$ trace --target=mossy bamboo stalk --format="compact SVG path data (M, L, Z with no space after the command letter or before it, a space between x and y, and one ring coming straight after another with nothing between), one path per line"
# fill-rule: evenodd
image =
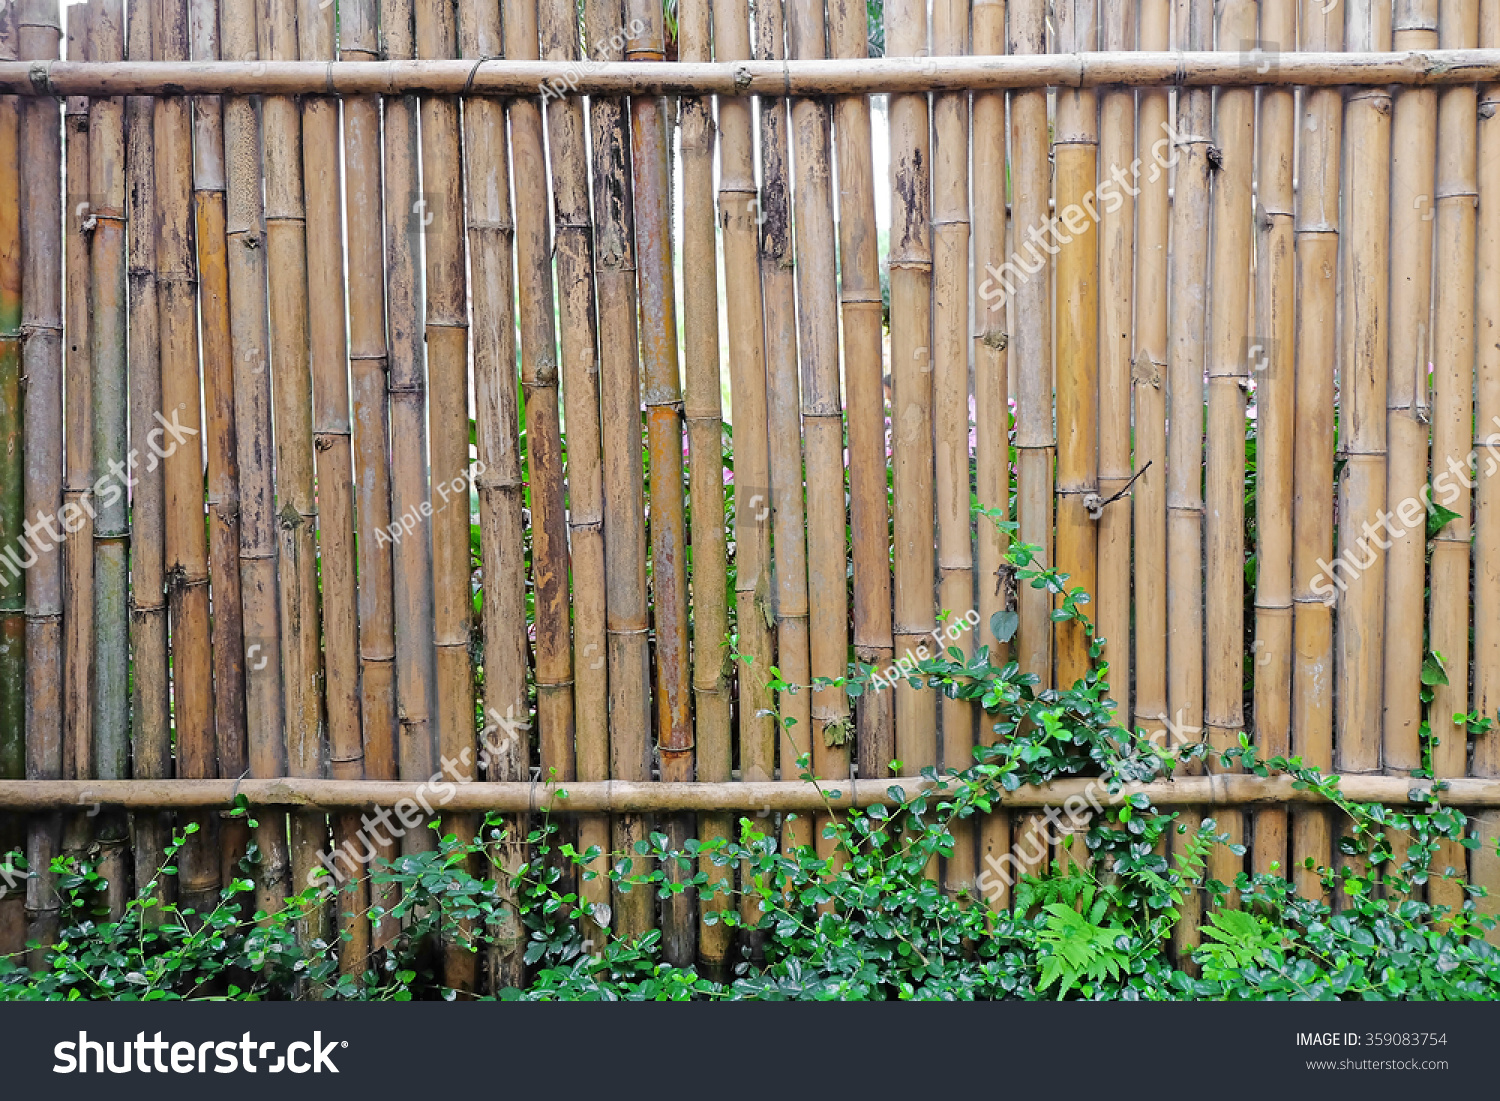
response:
M785 97L763 97L759 103L761 190L756 212L760 228L760 282L764 314L768 440L770 478L766 487L737 482L737 505L770 515L773 541L775 641L776 663L782 679L794 687L778 694L777 708L782 718L778 749L781 778L790 780L803 774L802 756L812 754L811 668L806 517L804 500L798 317L792 220L789 133L791 122ZM756 60L785 60L783 5L776 0L754 5ZM812 819L799 816L783 820L783 845L788 849L814 844Z
M834 100L839 204L840 296L843 335L849 458L850 521L852 537L854 658L883 671L892 662L890 540L886 472L883 361L883 302L880 284L869 98L858 94ZM857 704L858 774L873 778L884 778L895 755L892 692L864 692ZM828 5L830 45L834 56L844 59L868 59L867 9L862 0L834 0ZM1001 105L1000 120L1003 125L1003 93L993 93Z
M685 411L691 458L690 468L693 628L693 675L697 780L729 782L732 768L732 700L726 646L728 630L727 550L724 517L725 496L722 459L723 421L718 293L717 226L713 185L716 136L712 100L690 96L681 105L684 303ZM686 62L707 62L711 56L709 0L685 0L678 10L679 58ZM728 975L732 930L722 921L699 920L698 965L714 977ZM725 815L699 816L699 836L706 841L728 837L732 821ZM732 873L705 857L699 865L712 885L732 878ZM701 901L702 916L732 906L727 889ZM584 774L580 737L580 779L604 778ZM563 0L560 5L571 13L572 5Z
M970 315L969 272L969 94L959 91L933 97L932 206L932 371L937 529L938 607L946 616L934 648L942 653L954 649L971 656L974 637L964 620L974 607L974 565L970 511L969 395ZM972 766L976 712L968 702L945 699L941 705L942 766L962 771ZM968 52L969 0L943 0L933 8L932 56L958 56ZM954 848L944 865L944 889L952 893L973 892L976 859L973 820L953 821ZM829 523L816 523L813 532L830 531Z
M472 623L469 494L466 244L462 230L464 201L458 103L454 97L427 95L420 98L425 310L424 324L429 392L431 499L443 495L447 508L431 505L433 618L432 627L436 657L435 696L439 759L455 762L458 777L471 780L476 774L473 682L469 648ZM420 3L415 10L415 44L418 57L447 59L457 55L456 21L452 7ZM458 991L472 991L477 984L476 959L460 945L449 944L445 953L444 982ZM546 471L532 454L537 561L545 554L545 525ZM547 590L538 580L538 638L542 638ZM454 832L471 830L474 824L460 817L444 828ZM551 678L538 677L544 703ZM523 250L518 271L527 276L527 258ZM544 195L536 204L545 217ZM523 312L529 290L522 285ZM556 356L548 345L545 350L554 364ZM534 14L528 30L535 40ZM571 734L571 706L566 730Z
M1467 728L1452 716L1466 712L1469 706L1471 490L1469 460L1474 434L1475 319L1477 158L1477 94L1474 86L1446 88L1439 94L1435 205L1434 384L1431 455L1434 501L1456 514L1433 537L1429 583L1429 648L1440 656L1447 674L1446 683L1434 686L1428 719L1436 744L1432 752L1433 775L1444 778L1464 775L1467 763ZM1479 5L1472 0L1439 0L1440 46L1473 48L1478 38ZM1436 877L1429 884L1430 901L1457 907L1465 900L1460 882ZM1466 851L1454 841L1441 845L1433 865L1440 874L1447 866L1465 872Z
M647 780L650 776L650 665L646 584L641 404L636 303L636 256L632 213L630 136L624 99L594 95L590 100L596 277L600 359L601 439L605 473L605 535L611 774L615 779ZM618 61L623 55L621 29L625 24L623 0L589 0L585 5L585 30L591 61ZM615 929L627 936L642 933L654 925L650 896L637 892L616 892L612 904ZM648 825L636 816L615 819L611 849L623 852L645 837Z
M60 103L50 97L26 100L21 109L20 144L25 153L21 161L22 334L24 506L34 563L26 570L26 777L37 781L63 777L63 554L50 540L63 498L63 215L58 181L63 171ZM61 822L55 814L32 819L27 842L27 863L37 874L26 882L27 940L45 946L56 941L60 908L50 867L59 847ZM61 31L56 0L26 0L19 4L18 52L22 59L56 58L59 52ZM33 970L42 967L42 949L30 952Z
M1017 534L1022 541L1042 548L1042 560L1052 562L1052 485L1056 436L1053 428L1051 246L1038 247L1038 238L1050 229L1051 170L1047 96L1042 90L1012 92L1010 102L1013 247L1018 258L1026 249L1025 272L1012 297L1016 323L1010 346L1017 368L1015 447L1017 454ZM1049 594L1023 585L1018 591L1019 626L1012 655L1024 671L1037 675L1043 687L1052 684L1052 627ZM1009 10L1009 53L1041 54L1047 51L1045 6L1036 0L1013 0Z
M1007 303L988 270L1007 256L1006 96L998 91L976 92L972 104L972 232L975 278L973 359L975 424L976 499L981 507L1009 516L1010 500ZM1010 641L1000 642L990 626L993 615L1008 608L1001 570L1007 541L1001 529L986 517L977 518L978 645L988 647L992 663L1003 664L1011 650ZM972 49L975 54L1001 54L1005 49L1005 0L976 0L972 5ZM1011 850L1012 816L1000 811L983 817L978 826L978 865L987 867ZM992 909L1000 911L1009 907L1009 884L986 894ZM980 715L980 742L991 745L997 738L990 722ZM851 465L851 484L856 473Z
M1325 88L1303 92L1298 123L1300 134L1295 245L1298 297L1296 311L1296 426L1294 444L1293 674L1292 747L1312 768L1332 768L1333 664L1331 609L1315 586L1323 562L1333 555L1333 526L1327 499L1333 483L1334 390L1328 366L1336 356L1336 296L1339 246L1338 191L1342 112L1341 95ZM1331 818L1324 810L1297 812L1293 824L1293 858L1299 891L1316 897L1318 877L1303 866L1310 857L1316 867L1328 867L1332 859ZM1324 14L1321 4L1303 4L1300 45L1308 49L1337 49L1343 47L1343 10Z
M889 101L892 214L889 255L892 404L892 457L894 488L894 637L896 653L921 656L934 628L934 461L933 448L931 176L928 98L923 93L892 96ZM908 769L937 765L936 706L934 694L913 687L904 679L895 687L896 756ZM887 51L893 56L927 55L929 47L925 7L903 0L886 8Z
M1255 741L1262 758L1291 753L1293 439L1295 430L1293 211L1293 171L1295 136L1295 92L1290 88L1261 90L1257 139L1256 270L1253 339L1245 354L1254 378L1257 427L1256 497L1257 571L1255 595L1254 700ZM1288 871L1287 815L1282 807L1255 813L1252 871L1269 874L1274 864ZM1260 38L1262 50L1283 50L1296 42L1295 0L1262 0Z
M22 315L19 136L21 101L15 96L0 97L0 539L5 547L17 546L24 518L22 447L21 361ZM20 779L25 777L25 573L8 565L0 569L0 778ZM24 887L6 888L0 895L0 951L10 955L24 950L26 935ZM15 60L18 6L6 5L0 12L0 60ZM0 852L24 848L24 822L7 817L0 821Z
M246 760L251 778L279 777L286 773L278 573L278 518L275 502L272 454L272 390L269 354L267 260L259 102L250 96L223 97L226 203L225 229L236 426L236 457L239 470L239 574L245 648ZM262 814L254 836L262 858L255 875L255 909L270 912L290 894L286 819L280 814ZM257 58L254 0L221 0L221 53L228 58Z

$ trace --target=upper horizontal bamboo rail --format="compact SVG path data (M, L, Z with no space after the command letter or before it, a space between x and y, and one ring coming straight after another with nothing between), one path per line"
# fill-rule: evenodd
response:
M390 807L404 800L424 802L450 812L472 811L582 813L672 811L811 811L829 805L840 808L895 804L888 789L898 785L908 797L933 789L933 782L916 776L881 780L823 782L821 790L805 781L659 783L627 781L572 782L561 785L520 782L453 782L447 776L425 783L294 778L225 780L116 780L0 781L0 808L22 812L101 805L160 809L226 806L239 795L255 806ZM1064 806L1070 799L1111 804L1141 793L1158 806L1232 806L1327 802L1318 791L1296 788L1291 776L1260 777L1247 774L1214 774L1123 786L1111 795L1100 778L1077 778L997 793L996 803L1009 807ZM1354 801L1399 805L1423 801L1434 782L1396 776L1346 775L1338 777L1341 794ZM1465 807L1500 807L1500 780L1459 778L1443 781L1442 803Z
M1267 51L1102 53L669 64L632 62L580 63L554 61L216 62L0 62L0 94L97 96L209 94L408 94L529 95L553 80L576 94L825 95L936 90L1122 86L1385 85L1448 85L1500 81L1500 49L1459 49L1384 53L1274 52Z

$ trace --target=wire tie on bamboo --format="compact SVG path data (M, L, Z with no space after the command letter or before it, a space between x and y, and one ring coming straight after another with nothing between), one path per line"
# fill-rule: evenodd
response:
M1097 493L1090 492L1085 495L1084 503L1091 520L1098 520L1102 518L1103 510L1109 505L1128 495L1132 485L1141 477L1152 464L1152 460L1148 460L1146 464L1133 474L1121 489L1109 497L1101 499Z
M482 55L475 62L471 69L460 94L465 95L470 94L476 77L480 68L485 62L497 59L497 55Z

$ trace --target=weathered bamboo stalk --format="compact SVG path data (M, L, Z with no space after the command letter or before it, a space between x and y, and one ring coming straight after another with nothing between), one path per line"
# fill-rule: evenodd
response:
M632 211L630 135L623 98L596 96L590 98L595 249L600 359L601 439L605 473L605 536L611 775L617 779L644 781L650 779L650 665L646 581L641 402L636 301L636 254ZM585 6L586 38L591 62L617 61L622 55L623 0L588 0ZM616 892L612 904L615 929L626 936L642 933L654 925L652 901L644 891ZM627 851L649 831L645 822L633 816L614 820L611 850Z
M1333 554L1333 525L1327 497L1333 484L1334 386L1328 366L1336 356L1336 301L1339 243L1338 192L1342 114L1341 95L1326 88L1303 92L1299 123L1298 201L1294 237L1298 295L1296 309L1296 425L1294 443L1293 549L1294 649L1292 719L1292 749L1314 768L1332 768L1333 683L1332 610L1319 583L1322 564ZM1309 857L1316 867L1328 867L1332 859L1331 817L1320 809L1296 814L1293 824L1293 859L1299 892L1312 897L1319 893L1317 873L1304 868ZM1343 43L1343 10L1324 14L1321 4L1307 3L1302 6L1302 44L1310 49L1339 48Z
M990 272L1007 256L1007 190L1005 94L992 91L972 96L972 232L975 282L973 356L977 504L1008 519L1010 514L1008 334L1005 305ZM1004 533L988 516L976 519L978 612L977 645L987 647L993 664L1002 665L1011 651L1010 641L1001 642L990 625L995 614L1009 609L1002 571L1007 540ZM975 54L1002 54L1005 48L1005 0L973 0L972 7L972 49ZM1012 816L1002 812L985 816L978 825L978 867L987 867L1011 850ZM1009 883L986 895L997 912L1009 907ZM992 745L997 739L993 725L980 715L979 742ZM851 454L851 485L857 477Z
M279 523L273 478L272 425L273 395L269 359L267 260L259 102L243 95L223 98L225 157L227 266L236 425L236 455L239 472L239 571L243 620L248 774L261 779L285 775L287 759L284 734L278 566ZM280 905L290 892L286 818L280 815L261 815L255 835L261 858L255 878L255 909L268 912ZM221 52L225 57L257 58L254 0L221 0Z
M1293 212L1295 92L1279 87L1260 92L1257 142L1256 269L1253 334L1245 353L1254 383L1257 429L1256 499L1257 571L1255 594L1254 693L1255 742L1263 758L1291 753L1293 439L1295 431ZM1252 871L1268 874L1276 864L1284 874L1289 866L1286 811L1275 807L1255 814ZM1266 52L1294 44L1296 35L1295 0L1262 0L1260 42Z
M969 95L954 91L933 97L932 313L933 421L935 432L935 496L937 519L938 607L946 615L934 646L942 654L953 648L967 656L973 653L973 636L966 619L974 606L974 566L970 512L969 392L970 314L969 273ZM941 705L942 766L962 771L972 766L976 709L966 702L945 699ZM968 51L969 0L943 0L934 7L932 56L960 56ZM944 867L944 888L953 893L972 892L976 868L975 837L972 820L955 820L950 827L955 846ZM814 532L831 530L815 519ZM836 637L843 648L842 629ZM835 376L833 394L839 393Z
M1428 719L1435 742L1430 755L1434 776L1463 776L1467 763L1467 727L1452 716L1466 712L1469 704L1471 492L1470 453L1474 435L1475 306L1477 194L1477 91L1472 85L1444 89L1439 95L1434 234L1436 238L1435 261L1432 439L1432 500L1457 514L1433 536L1429 582L1429 648L1442 659L1447 682L1434 686ZM1439 0L1440 45L1473 47L1478 36L1479 5L1472 0ZM1436 876L1429 883L1429 901L1458 908L1465 898L1461 882ZM1454 841L1441 844L1432 866L1439 875L1448 867L1465 872L1466 851Z
M20 207L19 129L21 102L15 96L0 97L0 542L6 549L17 546L25 516L23 498L21 366L22 320L22 273ZM0 569L0 777L11 780L25 777L25 573L7 562ZM0 894L0 951L8 955L24 951L26 940L25 888L7 886ZM15 59L18 7L12 4L0 8L0 58ZM0 853L24 849L24 823L8 816L0 822Z
M54 780L63 777L63 558L55 525L63 499L63 215L58 181L63 171L60 103L50 98L26 100L20 111L22 288L21 350L24 488L28 557L34 559L26 571L26 777L33 780ZM45 946L56 941L60 908L50 865L60 843L61 818L49 814L31 820L27 845L27 863L36 873L26 887L27 940ZM21 58L57 57L62 37L56 0L25 0L18 5L18 45ZM43 950L31 951L32 969L42 967Z
M928 96L920 94L893 95L889 102L892 209L889 256L892 456L894 491L894 639L897 655L924 655L934 627L934 507L931 195ZM934 695L903 680L895 688L896 756L907 769L937 765L936 706ZM925 6L905 0L887 7L887 51L893 56L915 56L929 53Z
M437 743L440 760L454 762L457 777L471 779L476 775L473 682L469 648L472 625L471 568L469 514L468 324L465 239L462 231L464 206L458 102L453 97L429 95L420 99L425 307L424 327L429 391L431 499L442 496L443 505L432 503L432 575ZM457 54L455 13L449 5L418 4L415 10L415 44L418 57L449 59ZM445 944L444 982L463 993L477 988L477 960L459 944ZM531 453L536 515L534 559L540 563L545 552L547 474ZM535 161L516 160L521 183L542 171L539 152ZM463 818L446 820L444 830L471 837L476 824ZM538 574L538 637L548 591ZM523 333L527 298L540 292L522 284ZM522 22L535 42L534 3L529 20ZM542 348L549 364L556 364L550 342ZM523 250L519 270L525 279L529 261ZM571 736L571 705L568 701L565 730ZM544 192L534 203L545 219ZM550 293L545 299L550 333ZM537 448L537 435L532 433L530 447Z
M1016 521L1019 540L1042 548L1041 559L1051 564L1054 545L1052 535L1052 486L1056 438L1053 417L1051 254L1054 246L1044 243L1053 225L1047 201L1052 191L1047 93L1036 90L1012 92L1010 103L1012 253L1014 267L1007 270L1007 289L1017 321L1010 345L1017 369L1015 445L1017 457ZM1052 683L1052 629L1049 594L1026 585L1018 588L1019 625L1012 655L1025 672L1035 674L1044 688ZM1045 6L1036 0L1016 0L1011 4L1008 45L1011 55L1044 54L1047 48Z
M705 98L684 98L681 105L684 300L685 412L690 450L690 473L693 627L693 677L697 779L727 783L732 771L732 700L726 648L728 629L727 553L724 514L723 421L718 293L717 230L713 185L716 136L712 102ZM722 888L700 902L702 919L697 932L699 966L715 977L727 976L732 929L722 920L706 921L709 912L727 910L732 904L730 891ZM682 61L708 61L711 56L709 0L686 0L678 9L679 56ZM726 815L700 816L697 833L705 842L730 836L731 822ZM699 865L712 885L732 880L732 874L705 856ZM597 779L608 775L583 775L580 737L580 779ZM561 6L571 13L572 3L560 0Z
M765 487L736 484L744 507L769 514L772 528L776 665L790 687L778 694L776 706L781 717L778 751L782 779L798 778L810 765L811 750L811 668L801 411L799 338L791 200L790 121L786 98L777 96L760 99L761 192L756 212L760 228L759 260L765 336L769 484ZM785 59L783 4L769 0L754 5L756 59ZM782 844L787 850L814 844L812 820L798 817L782 820Z

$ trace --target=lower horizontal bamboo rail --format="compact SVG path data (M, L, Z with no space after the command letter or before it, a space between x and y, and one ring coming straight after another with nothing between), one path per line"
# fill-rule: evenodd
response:
M877 781L823 783L821 789L802 781L683 783L601 781L552 784L517 782L451 782L447 776L426 782L300 779L73 781L0 781L0 810L36 811L104 805L165 810L225 806L242 796L253 805L336 808L392 806L406 799L452 811L585 813L671 811L810 811L829 805L839 808L894 804L889 788L897 785L909 796L935 788L933 782L916 776ZM1295 788L1292 777L1218 774L1126 785L1112 794L1100 779L1078 778L1000 793L996 803L1010 807L1052 807L1078 798L1087 803L1113 804L1139 792L1158 806L1241 806L1326 802L1318 791ZM1352 801L1401 805L1425 800L1434 782L1393 776L1348 775L1339 777L1340 791ZM1500 807L1500 780L1463 778L1444 781L1443 803L1464 807Z
M213 94L399 94L532 95L549 85L552 94L653 95L811 95L1061 86L1450 85L1500 81L1500 49L1470 49L1393 52L1343 53L1261 51L1098 53L703 63L516 61L252 62L100 62L41 61L0 63L0 94L90 96Z

